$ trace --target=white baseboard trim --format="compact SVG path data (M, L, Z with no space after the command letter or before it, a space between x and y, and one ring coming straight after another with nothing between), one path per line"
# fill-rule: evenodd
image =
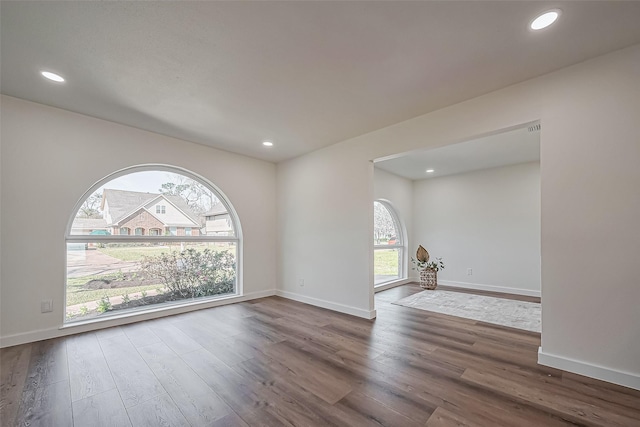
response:
M379 292L399 286L404 285L413 281L412 279L401 279L399 280L394 280L396 281L386 283L378 286L374 286L374 291L375 293Z
M0 348L7 347L54 338L111 327L118 326L140 321L147 320L204 309L241 302L276 295L275 289L271 290L253 292L238 296L192 304L165 309L159 309L152 312L132 313L117 317L106 318L99 321L79 322L67 324L58 327L43 329L0 337Z
M306 296L291 292L279 290L277 290L275 295L285 298L304 303L338 312L339 312L367 319L374 319L376 316L376 310L365 310L358 308L324 300Z
M539 346L538 355L538 363L547 366L574 373L596 379L627 387L640 391L640 375L616 370L609 368L552 354L546 353Z
M22 344L34 342L66 335L70 334L62 331L56 327L54 328L37 330L24 333L16 334L3 337L0 337L0 348L9 347Z
M438 280L438 283L444 285L454 287L487 291L504 293L528 296L537 297L541 297L541 292L538 290L532 290L497 286L480 284L465 282L460 282L444 280Z

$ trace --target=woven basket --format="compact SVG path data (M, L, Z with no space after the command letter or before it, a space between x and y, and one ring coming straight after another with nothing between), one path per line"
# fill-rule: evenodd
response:
M427 268L420 271L420 284L421 288L429 290L434 290L437 286L437 271L434 269Z

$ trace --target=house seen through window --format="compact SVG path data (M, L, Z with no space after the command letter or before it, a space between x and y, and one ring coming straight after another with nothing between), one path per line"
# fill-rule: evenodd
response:
M68 322L83 319L97 319L119 313L144 310L230 295L238 294L238 252L241 242L238 231L238 222L224 196L209 184L185 171L164 166L155 171L146 166L131 169L129 173L106 178L87 192L74 215L67 238L66 313Z

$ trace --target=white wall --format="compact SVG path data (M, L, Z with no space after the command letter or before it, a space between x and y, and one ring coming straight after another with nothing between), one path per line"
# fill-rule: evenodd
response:
M59 331L63 317L65 229L75 204L88 188L110 173L132 165L154 163L178 166L205 177L218 186L229 199L238 213L243 233L244 293L250 297L274 294L276 285L276 192L276 168L273 164L46 106L2 95L1 197L2 213L0 230L2 250L0 334L3 346L84 330L89 327L78 327ZM46 314L40 314L40 299L53 299L54 311ZM118 323L110 320L101 326Z
M278 260L278 295L367 318L374 318L373 300L373 162L361 161L361 152L336 145L281 165L278 169L278 229L280 250ZM361 212L361 218L358 222L344 213Z
M405 248L404 269L404 277L410 276L412 271L409 261L412 254L416 252L411 250L414 246L412 238L413 234L413 184L411 180L399 176L374 167L374 200L382 199L390 203L398 216L404 228L404 244Z
M442 257L446 268L438 273L438 281L442 284L453 285L493 291L540 296L540 162L533 162L417 181L413 184L414 206L414 218L421 218L414 225L415 241L427 248L432 258ZM472 268L472 275L467 274L468 268Z
M402 152L451 144L541 119L541 211L542 298L543 308L541 361L571 370L640 388L640 290L637 267L640 250L640 198L638 188L640 181L640 128L637 124L640 110L640 44L355 138L278 165L279 283L283 289L341 306L357 307L361 313L374 313L370 289L373 182L371 160ZM312 286L298 287L295 280L302 275Z

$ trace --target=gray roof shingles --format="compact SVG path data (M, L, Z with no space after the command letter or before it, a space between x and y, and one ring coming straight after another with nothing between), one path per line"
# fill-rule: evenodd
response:
M223 203L219 203L215 205L210 210L203 214L203 216L207 217L208 216L213 216L222 215L228 213L226 208Z
M112 221L114 224L132 213L143 205L161 195L158 193L149 193L109 189L104 189L103 194L103 198L108 204L109 210L111 214ZM182 211L186 216L197 224L199 223L198 216L193 212L184 199L178 196L168 195L164 195L167 199Z

